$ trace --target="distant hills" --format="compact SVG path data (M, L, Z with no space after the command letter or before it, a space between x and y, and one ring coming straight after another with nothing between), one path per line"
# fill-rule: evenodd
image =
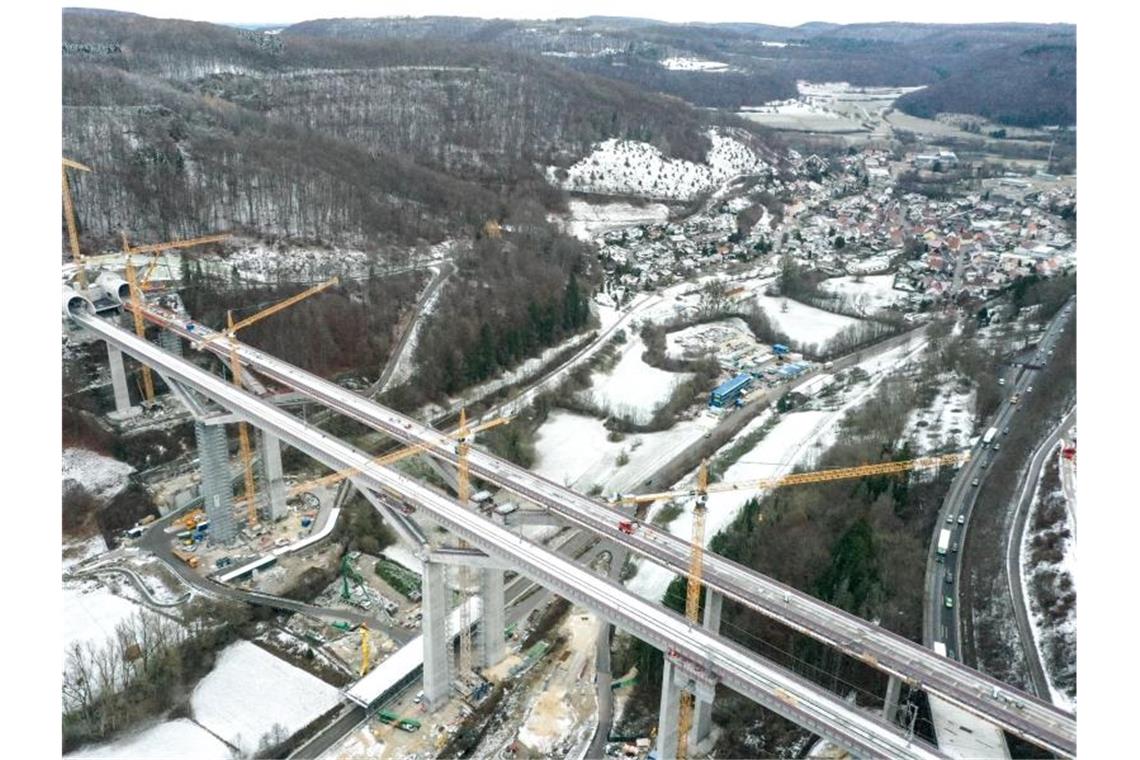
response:
M600 17L538 21L442 17L312 20L276 32L97 10L71 9L63 11L64 150L98 170L76 180L84 235L108 243L122 229L139 238L194 234L224 226L272 235L373 244L430 241L479 229L488 218L538 221L565 204L564 194L543 180L543 166L570 166L600 141L615 137L649 142L667 156L700 162L708 149L707 128L727 124L752 135L753 148L764 149L767 133L731 115L742 106L796 96L796 81L848 81L858 85L928 85L898 101L899 108L924 117L944 110L980 114L998 122L1028 126L1075 122L1075 28L1068 25L808 24L791 29L759 24L664 24L650 20Z

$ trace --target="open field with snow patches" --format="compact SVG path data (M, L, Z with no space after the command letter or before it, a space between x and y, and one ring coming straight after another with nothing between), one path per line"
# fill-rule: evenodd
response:
M141 760L145 758L161 758L165 760L231 760L233 755L229 747L196 723L186 719L179 719L158 724L110 743L85 748L65 756L77 760Z
M608 432L600 419L559 410L551 413L546 423L539 428L535 444L537 459L534 471L559 483L569 485L582 492L587 492L592 486L601 485L606 493L627 492L647 478L680 450L698 439L716 422L702 415L694 420L685 420L662 432L627 435L620 443L607 440ZM627 464L618 466L617 461L624 450L629 459Z
M272 730L275 724L280 724L288 734L293 734L339 702L339 693L336 688L270 654L254 644L243 641L231 645L221 652L214 669L195 688L191 701L192 710L195 720L212 732L249 754L256 750L260 737Z
M822 282L819 289L842 299L854 309L866 317L906 300L908 294L893 288L894 274L889 274L864 276L862 282L858 282L854 276L847 276L829 279Z
M764 295L762 287L757 289L755 299L758 305L763 308L774 327L795 341L805 344L824 345L844 329L858 323L857 319L815 308L789 299Z
M143 608L113 593L106 587L94 581L68 582L63 588L63 625L65 650L77 643L83 645L90 643L98 651L108 644L107 640L115 638L115 626Z
M608 372L592 374L592 388L582 392L597 406L617 416L628 417L641 424L648 422L657 408L668 399L673 389L691 375L687 373L673 373L650 366L641 359L646 346L639 336L628 340L619 362Z
M641 206L621 202L596 204L573 198L569 203L569 212L563 217L552 217L566 232L581 240L588 241L608 231L638 225L663 223L668 220L669 210L665 205L658 203L647 203Z

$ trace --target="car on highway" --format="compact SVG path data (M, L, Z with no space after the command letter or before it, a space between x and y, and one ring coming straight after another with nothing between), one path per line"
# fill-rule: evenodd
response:
M1029 393L1032 393L1034 389L1034 386L1030 385L1027 389L1028 394Z
M944 596L944 601L945 607L949 608L953 608L954 604L953 603L953 598L948 595Z
M958 515L958 519L957 521L959 525L964 525L965 521L965 516L964 514L960 514Z
M959 545L957 541L955 541L951 546L951 552L957 552L959 547Z
M948 569L945 571L945 575L944 579L946 583L953 583L954 577L953 572Z
M1010 429L1008 426L1003 429L1002 435L1008 435L1010 431Z
M994 446L994 451L996 451L1000 450L1000 442L996 442Z
M951 524L953 523L954 517L952 513L948 513L946 516L946 523Z
M1005 378L999 378L998 383L999 386L1004 386L1006 381L1005 382Z
M974 478L971 484L974 488L975 487L979 486L980 480L979 478Z

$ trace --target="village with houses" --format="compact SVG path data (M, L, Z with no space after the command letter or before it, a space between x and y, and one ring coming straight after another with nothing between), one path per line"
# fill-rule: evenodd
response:
M1047 277L1075 269L1074 224L1076 196L1073 178L1015 172L948 185L941 199L908 190L902 177L935 178L964 166L952 150L908 154L896 161L888 150L864 149L834 159L788 151L786 171L769 170L766 180L713 201L683 222L663 221L607 230L594 238L608 279L601 300L626 304L637 292L652 291L695 276L746 271L758 277L776 276L784 259L831 277L890 276L894 297L884 306L911 318L947 301L985 300L1028 274Z

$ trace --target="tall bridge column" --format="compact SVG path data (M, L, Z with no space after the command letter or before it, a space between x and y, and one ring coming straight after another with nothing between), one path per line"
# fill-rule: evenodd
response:
M181 339L177 334L168 330L164 329L159 331L158 340L159 345L165 350L178 356L183 356Z
M657 756L663 760L677 758L678 741L679 697L680 691L675 681L674 674L674 664L666 656L664 663L657 735Z
M426 561L423 564L422 587L422 637L424 649L423 666L424 699L429 711L434 711L447 702L449 692L448 651L451 645L447 630L447 590L444 564Z
M723 603L723 594L706 587L705 606L703 618L703 627L713 633L719 633ZM712 723L711 717L712 711L712 699L704 700L698 698L695 704L694 741L698 744L708 738L711 731Z
M122 352L119 348L109 343L106 343L115 404L115 414L121 417L127 417L139 412L131 407Z
M286 494L281 460L280 441L278 437L266 431L260 431L261 457L264 478L267 485L269 518L274 521L282 519L287 515Z
M883 719L890 722L894 722L895 714L897 710L898 706L901 689L901 682L898 677L891 675L888 681L887 689L882 712Z
M210 521L210 540L225 544L237 536L237 526L234 517L233 489L229 466L228 448L224 425L211 425L196 420L194 426L199 455L201 474L201 488L205 509Z
M481 614L482 620L479 626L479 644L481 663L484 668L492 667L500 662L505 654L504 634L505 630L505 601L504 572L499 569L484 568L480 573Z

